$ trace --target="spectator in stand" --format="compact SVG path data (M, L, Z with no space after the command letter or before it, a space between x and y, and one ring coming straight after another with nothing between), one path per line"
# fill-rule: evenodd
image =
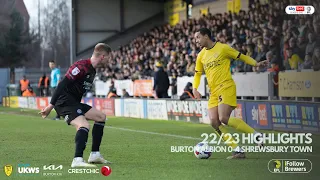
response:
M306 52L306 47L308 43L306 42L304 36L300 35L298 38L298 41L297 46L299 49L300 54L303 55L300 57L305 57L303 56L307 54L306 53L305 50Z
M28 89L29 86L30 88L30 81L26 78L26 74L25 76L24 74L23 79L20 80L19 85L21 93L22 96L24 94L22 93Z
M271 68L268 69L268 73L269 72L273 73L273 77L272 81L274 86L274 96L277 97L278 97L278 75L280 70L279 65L278 65L276 60L274 59L273 59L270 64L271 64ZM272 59L272 54L271 54L271 58L269 53L272 53L270 52L268 52L267 57L269 57L268 59Z
M112 89L111 90L108 94L107 98L115 98L119 96L116 94L116 89L114 88Z
M184 89L184 91L182 95L180 96L180 100L193 99L194 99L194 96L192 91L193 87L192 89L192 83L188 82Z
M278 69L279 68L278 63L274 57L273 53L274 52L270 51L268 52L267 52L266 56L266 60L271 63L271 62L277 65ZM256 72L266 72L268 69L268 67L264 67L266 68L256 68Z
M108 95L112 90L116 89L115 86L115 84L113 80L112 79L110 86L109 85L109 90Z
M259 53L258 51L256 58L254 59L258 62L262 61L266 59L266 55L268 51L267 50L267 46L266 46L262 44L261 47L261 49Z
M171 85L170 83L171 88L171 92L172 96L178 95L177 94L177 79L176 72L174 71L172 72Z
M291 38L289 41L289 47L292 51L292 53L298 55L301 60L301 57L305 57L302 55L305 54L301 52L297 45L296 40L295 38Z
M289 47L293 49L293 54L297 54L302 60L309 52L313 53L317 40L320 40L320 35L319 16L315 14L306 16L295 15L291 16L286 15L283 9L290 4L288 0L279 2L274 0L267 3L269 4L261 4L257 2L250 3L249 11L246 12L242 10L237 14L232 13L214 14L209 14L198 19L189 19L175 26L166 25L155 28L148 32L147 31L127 45L123 46L118 50L112 52L113 57L105 71L101 71L106 79L127 79L146 78L154 76L154 72L155 62L162 61L167 69L165 69L170 75L175 70L178 76L183 76L193 73L192 66L200 49L197 45L192 35L201 27L209 27L212 31L213 37L217 40L230 45L245 54L245 44L253 44L253 49L252 54L256 54L256 61L266 60L265 56L268 51L272 51L274 58L282 71L284 63L289 65L286 50ZM250 70L242 63L233 62L231 70L237 72L241 72ZM306 4L312 4L315 8L320 6L316 0ZM309 39L308 45L304 40ZM142 72L140 65L143 67ZM263 44L265 47L263 51Z
M125 98L130 97L129 93L125 90L127 89L122 89L122 98Z
M311 54L307 54L305 57L304 61L301 63L299 63L299 68L298 68L299 70L308 69L312 69L313 64L312 59L312 58Z
M191 57L192 56L186 55L187 59L186 71L186 75L193 75L194 74L195 64L192 60Z
M285 65L288 67L286 69L296 70L298 69L298 65L299 63L303 63L302 59L300 58L298 54L293 52L293 49L289 48L286 50L288 59L286 62L289 64Z
M316 47L314 50L313 56L312 58L313 64L313 68L315 71L319 71L320 69L320 47Z
M248 47L246 48L247 52L242 54L246 54L248 56L252 57L254 59L256 58L257 54L254 50L254 46L253 44L249 44L245 47ZM247 64L245 64L244 67L244 72L252 72L253 67Z
M169 78L167 72L164 71L163 64L157 61L156 66L158 69L154 76L154 84L153 89L155 96L155 98L168 98L168 94L169 84L170 86Z
M312 56L316 43L316 40L314 34L310 32L308 35L308 44L306 46L305 52L306 54L310 54L310 52Z
M283 66L280 56L280 46L279 48L280 41L279 43L277 37L271 37L269 41L270 46L269 47L269 51L273 52L272 53L272 56L275 60L277 64L281 67ZM271 63L271 60L270 61Z
M25 97L34 97L37 95L32 91L34 90L30 87L29 87L23 92L22 96Z
M47 77L45 73L44 73L42 77L41 76L38 83L38 87L40 91L40 96L42 96L42 97L47 95L49 82L49 78Z

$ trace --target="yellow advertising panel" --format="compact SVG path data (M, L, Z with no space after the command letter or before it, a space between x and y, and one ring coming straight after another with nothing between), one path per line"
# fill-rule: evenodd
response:
M233 14L234 10L234 5L233 0L228 0L227 5L227 9L228 13L230 10Z
M5 106L8 107L10 106L9 102L10 104L9 99L9 97L6 97L5 100L6 101Z
M179 23L179 13L176 13L170 16L169 17L169 24L172 26L174 26Z
M279 96L286 97L320 97L320 71L311 71L309 72L280 72L279 75Z
M166 3L165 3L164 7L165 5L165 14L171 15L171 14L180 12L181 11L186 10L186 2L185 2L182 0L173 0L171 1L170 1Z
M241 0L234 0L234 11L235 13L239 13L241 9Z
M6 105L6 97L2 97L2 106L5 107Z
M18 96L10 96L9 99L10 103L10 107L14 108L18 108L19 106Z
M200 9L201 16L202 15L203 15L207 16L208 14L208 8L204 8L206 9Z

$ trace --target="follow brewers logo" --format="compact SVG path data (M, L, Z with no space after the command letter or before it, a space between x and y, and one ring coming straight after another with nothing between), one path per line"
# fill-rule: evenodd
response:
M269 161L268 166L268 170L272 173L309 173L312 169L312 163L310 160L306 159L273 159Z
M8 177L12 174L13 170L13 166L11 165L5 165L4 167L4 171L5 173Z

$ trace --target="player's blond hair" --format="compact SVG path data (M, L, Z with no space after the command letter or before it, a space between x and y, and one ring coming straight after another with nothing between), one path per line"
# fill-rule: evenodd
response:
M94 55L97 56L101 55L101 52L105 52L110 53L111 51L111 50L110 46L104 43L99 43L95 46L94 51Z

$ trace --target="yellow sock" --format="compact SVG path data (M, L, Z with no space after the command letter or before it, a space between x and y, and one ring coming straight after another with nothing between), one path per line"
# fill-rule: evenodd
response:
M219 126L220 133L216 131L219 136L221 136L220 132L221 133L225 134L222 137L222 138L226 143L227 145L233 147L231 148L235 149L239 146L238 145L232 137L233 136L227 135L226 135L228 132L226 128L222 125Z
M235 129L245 133L254 133L255 131L254 129L247 124L243 120L239 118L235 118L231 117L228 122L228 126L235 128Z

